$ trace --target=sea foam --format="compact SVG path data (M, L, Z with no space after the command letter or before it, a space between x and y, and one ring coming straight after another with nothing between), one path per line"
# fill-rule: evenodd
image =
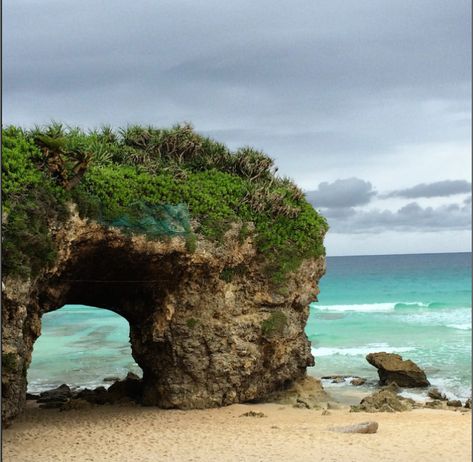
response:
M315 357L339 355L346 356L365 356L370 353L382 351L389 353L400 353L414 350L416 348L410 347L394 347L384 343L371 343L366 345L355 347L340 348L332 347L312 347L311 351L314 356Z

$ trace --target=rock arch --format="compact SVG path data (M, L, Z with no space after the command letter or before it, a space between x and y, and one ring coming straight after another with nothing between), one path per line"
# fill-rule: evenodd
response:
M220 406L259 398L305 375L306 367L314 363L304 330L308 315L308 304L318 293L317 284L325 269L324 258L306 260L297 271L288 278L284 293L277 292L262 269L264 263L258 257L250 237L240 243L237 224L228 231L221 245L199 239L196 252L189 252L182 237L162 241L151 241L141 236L126 236L116 229L104 227L73 215L69 222L54 235L59 247L58 262L37 281L23 281L7 278L2 289L2 417L5 423L10 421L24 408L26 387L26 372L30 362L33 344L41 333L41 315L69 304L81 304L110 309L127 319L130 325L130 339L133 357L143 371L143 404L185 409Z

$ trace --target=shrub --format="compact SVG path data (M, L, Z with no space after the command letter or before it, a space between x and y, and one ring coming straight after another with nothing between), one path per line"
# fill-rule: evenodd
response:
M49 230L50 223L67 218L66 202L72 200L77 204L80 215L111 225L119 218L136 216L136 204L141 203L150 208L171 205L186 204L191 218L200 224L193 230L214 241L222 242L232 222L243 223L238 238L241 244L249 234L248 222L254 224L254 239L259 254L266 263L266 270L276 285L282 285L288 273L297 269L302 260L324 255L323 238L328 227L326 222L305 199L301 190L289 179L276 177L272 159L261 152L247 147L232 152L222 144L196 133L189 124L177 125L169 129L133 126L115 132L108 127L88 132L54 123L49 126L28 131L13 127L3 130L2 187L6 219L4 248L7 261L3 268L7 273L27 276L36 274L56 257ZM182 232L189 253L195 251L196 240L190 225ZM151 228L139 225L133 232L147 235ZM159 238L151 233L150 238Z

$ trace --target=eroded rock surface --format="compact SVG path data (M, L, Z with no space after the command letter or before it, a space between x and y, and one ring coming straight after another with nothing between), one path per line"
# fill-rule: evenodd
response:
M368 412L372 413L377 412L399 412L412 410L416 405L413 399L403 397L398 394L399 388L394 384L390 384L390 385L381 389L362 399L359 405L350 407L352 412Z
M238 225L234 225L226 234L221 244L198 239L196 251L190 253L183 238L173 238L166 241L151 241L139 236L125 236L119 230L83 220L74 214L65 227L52 231L59 248L57 264L37 279L23 282L10 278L5 278L2 293L2 419L7 424L24 408L26 393L26 375L35 341L41 333L41 318L43 314L60 308L66 304L83 304L109 309L125 317L130 325L130 339L133 357L143 371L143 377L140 401L146 405L183 409L221 406L261 398L305 376L306 368L314 362L304 330L309 312L308 306L318 293L317 284L325 269L324 258L304 261L299 269L288 277L283 290L278 290L264 271L264 262L257 254L250 236L241 241Z
M366 356L366 360L372 365L377 368L380 381L380 385L387 385L391 383L395 383L401 387L426 387L430 385L429 381L427 380L425 372L411 360L403 360L401 356L393 353L377 352L379 353L371 353Z

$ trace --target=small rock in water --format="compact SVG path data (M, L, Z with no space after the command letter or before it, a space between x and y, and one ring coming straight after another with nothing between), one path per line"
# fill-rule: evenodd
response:
M437 388L434 388L430 390L429 389L428 396L431 398L435 400L447 400L446 396L440 392Z
M366 379L359 377L352 379L350 383L352 384L350 385L358 386L363 385L366 381Z
M381 352L376 353L370 353L366 356L366 360L372 365L377 368L380 381L380 385L386 385L392 382L396 382L400 387L427 387L431 383L427 380L425 372L416 364L410 360L403 360L401 356L393 353Z
M110 377L105 377L103 380L103 382L114 382L120 380L119 377L109 376Z
M372 434L377 432L378 428L378 423L374 421L370 421L368 422L364 422L357 424L339 427L334 427L329 430L342 433L353 433Z
M267 416L262 412L249 411L239 416L240 417L256 417L260 418L265 417Z
M447 406L452 407L462 407L462 404L460 400L450 400L448 401L447 402Z
M331 383L341 383L345 382L345 381L344 377L335 377L332 381Z

